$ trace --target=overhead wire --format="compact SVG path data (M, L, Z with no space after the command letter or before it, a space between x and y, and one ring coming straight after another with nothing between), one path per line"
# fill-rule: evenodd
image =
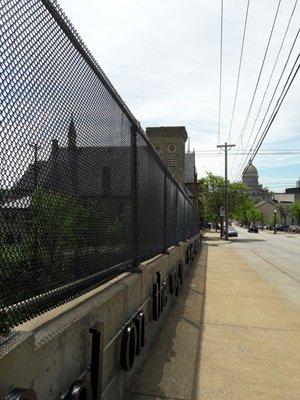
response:
M238 145L238 150L239 150L241 146L243 149L243 144L242 140L245 133L245 132L253 105L254 101L260 81L268 52L271 41L273 34L279 11L282 0L278 0L278 2L276 10L271 29L268 39L266 49L265 48L263 59L260 68L258 76L252 96L250 104L244 123L240 134L236 142L236 145ZM235 158L231 168L232 171L235 162Z
M271 152L265 152L263 151L259 153L262 155L299 155L300 153L300 151L287 152L283 151ZM209 153L207 154L195 154L196 157L203 157L207 158L216 157L223 157L223 154L217 154ZM248 155L248 153L246 152L240 152L238 153L229 153L228 156L237 156Z
M252 97L248 112L244 123L240 137L242 137L245 132L245 130L247 126L250 114L252 110L253 105L256 94L259 84L264 66L273 34L279 11L280 6L282 0L279 0L278 3L276 11L271 30L268 40L263 59L260 69L259 73L255 87Z
M262 144L273 123L284 100L292 84L298 73L300 66L300 62L292 77L287 87L286 88L287 83L285 85L282 92L281 99L279 98L277 102L275 107L278 108L272 114L268 124L264 131L262 136L257 145L251 157L252 161L254 159ZM300 53L299 53L294 63L290 75L289 73L288 81L300 57Z
M235 113L237 99L239 86L241 70L243 56L245 39L246 35L247 24L248 20L248 16L250 0L248 0L247 3L246 12L245 16L243 32L241 48L240 54L238 71L234 99L233 107L230 121L230 125L229 130L227 142L231 144L231 136L233 121Z
M220 28L220 54L219 73L219 105L218 124L218 146L220 143L220 136L221 116L222 96L222 78L223 50L223 10L224 4L223 0L221 0L221 9Z
M266 96L268 90L274 74L275 69L277 65L279 57L286 39L287 34L290 26L290 24L294 15L298 0L295 1L295 2L290 16L278 51L276 57L271 73L269 77L268 82L261 101L256 117L246 144L245 149L247 149L252 136L262 108L265 100ZM294 40L288 56L287 63L286 61L282 74L281 72L279 83L277 83L276 88L277 88L279 84L288 62L299 34L299 29L296 36ZM257 138L258 134L257 134L251 147L250 152ZM238 172L240 169L241 163L239 163L237 170ZM267 111L268 113L271 104L269 104ZM273 100L275 93L274 91L271 101ZM231 171L232 171L234 163L233 163ZM266 114L265 115L263 121L265 120ZM262 124L259 128L261 129ZM241 147L239 145L238 149Z
M238 169L236 177L239 177L240 173L240 170L244 170L243 169L247 162L248 158L251 153L256 141L264 123L274 98L279 86L286 69L291 56L293 51L300 32L300 27L297 32L291 47L287 58L284 66L281 73L268 105L261 123L254 140L251 147L250 151L248 153L248 157L246 157L241 169Z
M296 42L299 36L300 30L300 29L298 29L290 50L286 61L276 85L266 111L260 125L248 155L251 153L259 134L265 121L266 117L268 113L274 98L280 83L285 71L289 61L294 48ZM247 158L246 159L243 165L243 166L246 164Z
M239 172L238 179L240 178L243 168L246 163L249 156L251 155L250 162L252 162L256 156L265 138L271 127L286 96L293 82L296 77L300 67L300 63L294 72L294 70L300 58L300 53L299 53L293 65L286 81L279 97L274 108L272 113L264 130L261 135L259 140L253 152L248 152L248 156L245 161L243 166Z
M283 37L278 51L276 57L267 85L263 95L261 103L259 108L254 122L247 142L246 147L247 148L252 136L254 130L261 111L263 105L265 100L266 94L269 88L272 79L274 74L275 69L277 65L278 61L280 55L290 26L290 24L294 15L295 10L298 2L298 0L296 0L293 8Z

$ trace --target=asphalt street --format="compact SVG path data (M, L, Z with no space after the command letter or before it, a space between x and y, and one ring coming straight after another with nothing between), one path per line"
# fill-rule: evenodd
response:
M275 234L271 231L265 230L258 233L248 233L246 229L235 226L238 232L238 238L230 238L231 242L228 246L238 252L240 256L246 260L265 280L275 288L280 291L281 295L291 301L300 308L300 234L294 234L283 232L279 232Z

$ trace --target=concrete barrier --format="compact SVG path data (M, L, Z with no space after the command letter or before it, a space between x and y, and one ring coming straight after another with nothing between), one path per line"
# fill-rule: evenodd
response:
M0 344L0 399L37 399L41 400L66 399L89 399L120 400L129 382L151 347L154 338L163 323L176 296L176 285L181 285L185 275L199 246L200 234L141 264L138 273L125 273L120 276L82 296L21 325L12 332L11 336Z

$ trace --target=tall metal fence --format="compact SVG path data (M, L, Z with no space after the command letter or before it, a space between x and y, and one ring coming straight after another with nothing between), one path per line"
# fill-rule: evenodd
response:
M137 122L85 46L56 2L48 0L0 0L0 161L1 173L0 202L0 333L4 333L7 329L80 295L107 279L135 266L140 262L197 233L197 211L184 191L164 165Z

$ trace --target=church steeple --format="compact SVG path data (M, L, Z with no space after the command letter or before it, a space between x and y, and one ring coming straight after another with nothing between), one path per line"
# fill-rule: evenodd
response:
M69 125L68 134L68 147L71 148L76 148L77 144L76 143L77 139L77 135L74 122L73 114L72 113L71 120Z

